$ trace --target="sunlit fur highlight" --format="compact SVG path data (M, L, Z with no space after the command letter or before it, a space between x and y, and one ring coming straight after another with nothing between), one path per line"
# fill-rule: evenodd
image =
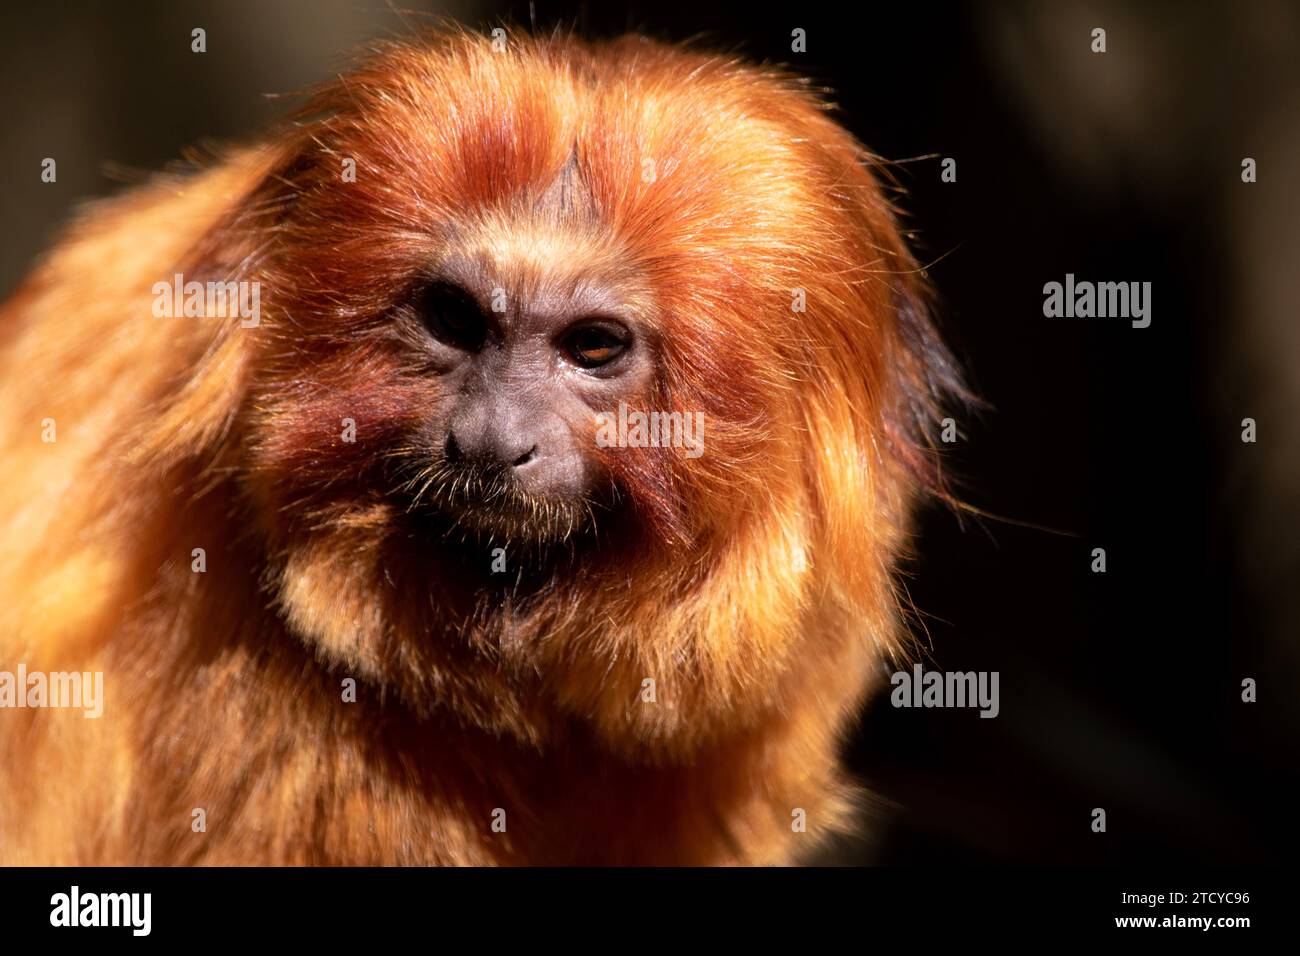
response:
M484 38L452 31L380 49L263 142L92 206L7 304L0 325L0 668L105 671L105 717L53 710L0 712L0 863L107 864L164 863L770 863L798 861L850 820L855 792L837 768L842 736L904 636L896 576L918 495L943 488L931 438L957 377L926 316L924 283L874 173L881 165L839 126L807 84L779 71L632 37L604 44L515 36L500 54ZM503 587L483 581L489 558L469 541L412 535L395 487L425 477L400 466L438 382L411 366L392 316L413 278L450 253L494 262L511 291L599 277L657 329L659 374L645 407L705 413L705 455L689 461L675 449L601 449L623 511L576 516L573 541ZM152 317L150 287L180 271L188 278L261 281L263 322ZM341 703L343 678L358 679L359 701ZM207 573L191 572L192 548L206 548ZM358 441L339 440L341 418L355 419ZM341 182L342 159L356 159L357 182ZM44 418L57 421L57 443L40 441ZM657 703L641 702L643 679L657 681ZM506 833L491 831L493 809L507 811ZM793 289L806 290L806 312L792 312ZM807 813L808 833L791 829L795 809ZM206 810L206 833L191 828L195 808Z

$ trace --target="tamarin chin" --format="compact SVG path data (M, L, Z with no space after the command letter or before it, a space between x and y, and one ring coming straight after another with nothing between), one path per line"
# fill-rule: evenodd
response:
M445 31L379 48L264 139L92 205L2 308L0 352L0 672L103 675L102 716L67 707L14 706L15 685L0 711L0 864L765 864L798 862L852 823L862 795L839 767L839 744L887 663L906 651L906 625L895 578L921 498L945 491L935 445L943 403L964 393L927 312L927 291L871 154L834 120L818 94L792 74L634 36L608 42L515 38L503 52L472 33ZM597 441L621 408L664 426Z

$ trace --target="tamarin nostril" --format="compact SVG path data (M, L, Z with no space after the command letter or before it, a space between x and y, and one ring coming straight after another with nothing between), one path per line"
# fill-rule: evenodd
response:
M513 462L513 467L519 468L534 459L538 447L534 445L531 449L522 455Z
M444 447L444 456L447 461L459 461L462 457L462 453L453 433L449 432Z

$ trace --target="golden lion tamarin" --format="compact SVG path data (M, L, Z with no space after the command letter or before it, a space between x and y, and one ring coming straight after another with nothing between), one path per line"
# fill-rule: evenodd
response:
M924 283L866 153L803 82L781 72L634 37L595 45L564 37L514 41L507 50L455 30L385 47L317 94L291 124L257 144L94 205L4 307L0 330L0 756L0 864L758 864L796 861L848 820L856 792L837 768L837 744L904 631L893 578L918 496L942 485L932 438L940 404L961 387L926 313ZM102 716L50 705L68 674L103 678Z

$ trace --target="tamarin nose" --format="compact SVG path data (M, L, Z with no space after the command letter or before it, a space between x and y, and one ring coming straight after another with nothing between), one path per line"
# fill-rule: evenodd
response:
M470 461L491 467L519 469L536 460L538 455L538 445L522 437L512 440L498 431L490 429L471 437L452 429L447 436L444 452L447 462L458 463Z

